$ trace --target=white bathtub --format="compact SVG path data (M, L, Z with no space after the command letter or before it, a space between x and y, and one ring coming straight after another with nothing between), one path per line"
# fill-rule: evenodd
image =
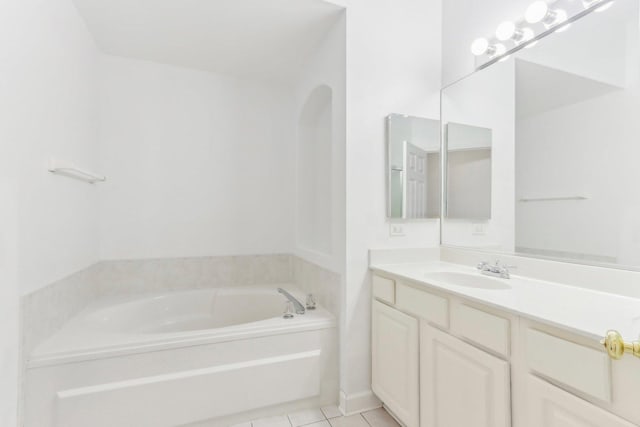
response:
M247 417L275 413L281 408L302 407L334 403L337 398L337 339L335 318L321 307L290 319L281 317L286 299L276 291L278 285L253 287L195 290L112 299L92 305L66 324L59 332L37 347L28 359L25 400L25 427L121 426L154 427L185 425L210 420L207 425L224 425ZM290 285L280 285L302 301L305 297Z

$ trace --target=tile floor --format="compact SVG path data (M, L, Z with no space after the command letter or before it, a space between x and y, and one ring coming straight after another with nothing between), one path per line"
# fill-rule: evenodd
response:
M249 422L235 425L231 427L341 427L400 427L398 423L382 408L375 409L358 414L347 416L342 416L337 406L329 406L318 409L313 409L301 411L285 415L260 419Z

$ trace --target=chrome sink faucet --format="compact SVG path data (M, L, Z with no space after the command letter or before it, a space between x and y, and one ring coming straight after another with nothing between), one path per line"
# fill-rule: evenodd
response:
M296 314L300 315L305 314L306 309L305 308L299 301L288 292L282 288L278 288L277 291L281 294L283 295L294 305Z
M489 264L489 263L484 261L478 264L476 268L483 274L495 277L506 279L510 279L510 269L517 268L516 266L500 265L500 261L496 260L494 265Z

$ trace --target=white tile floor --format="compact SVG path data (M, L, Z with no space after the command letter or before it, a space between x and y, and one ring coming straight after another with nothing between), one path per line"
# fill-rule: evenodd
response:
M342 427L400 427L398 423L382 408L372 410L349 416L342 416L337 406L330 406L317 409L313 409L301 411L285 415L260 419L249 422L235 425L231 427Z

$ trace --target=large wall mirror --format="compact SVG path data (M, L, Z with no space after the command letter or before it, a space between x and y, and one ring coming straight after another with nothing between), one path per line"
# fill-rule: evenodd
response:
M446 196L446 202L443 213L446 218L469 219L477 219L482 220L491 218L491 155L492 133L491 129L453 122L449 122L445 127L443 137L446 154L446 178L445 182Z
M442 234L442 244L477 248L585 263L640 269L640 8L638 0L618 0L605 12L588 14L577 20L567 30L548 35L531 48L519 50L505 61L495 63L444 89L442 93L442 129L463 125L486 130L485 135L490 141L490 153L478 151L474 161L485 162L482 168L476 165L462 171L469 176L453 177L450 163L444 181L463 180L476 182L476 188L457 189L448 183L446 187ZM489 180L488 188L479 184Z
M387 117L387 166L388 188L387 216L392 219L409 219L440 218L440 168L440 136L439 121L435 120L398 114L392 114Z

